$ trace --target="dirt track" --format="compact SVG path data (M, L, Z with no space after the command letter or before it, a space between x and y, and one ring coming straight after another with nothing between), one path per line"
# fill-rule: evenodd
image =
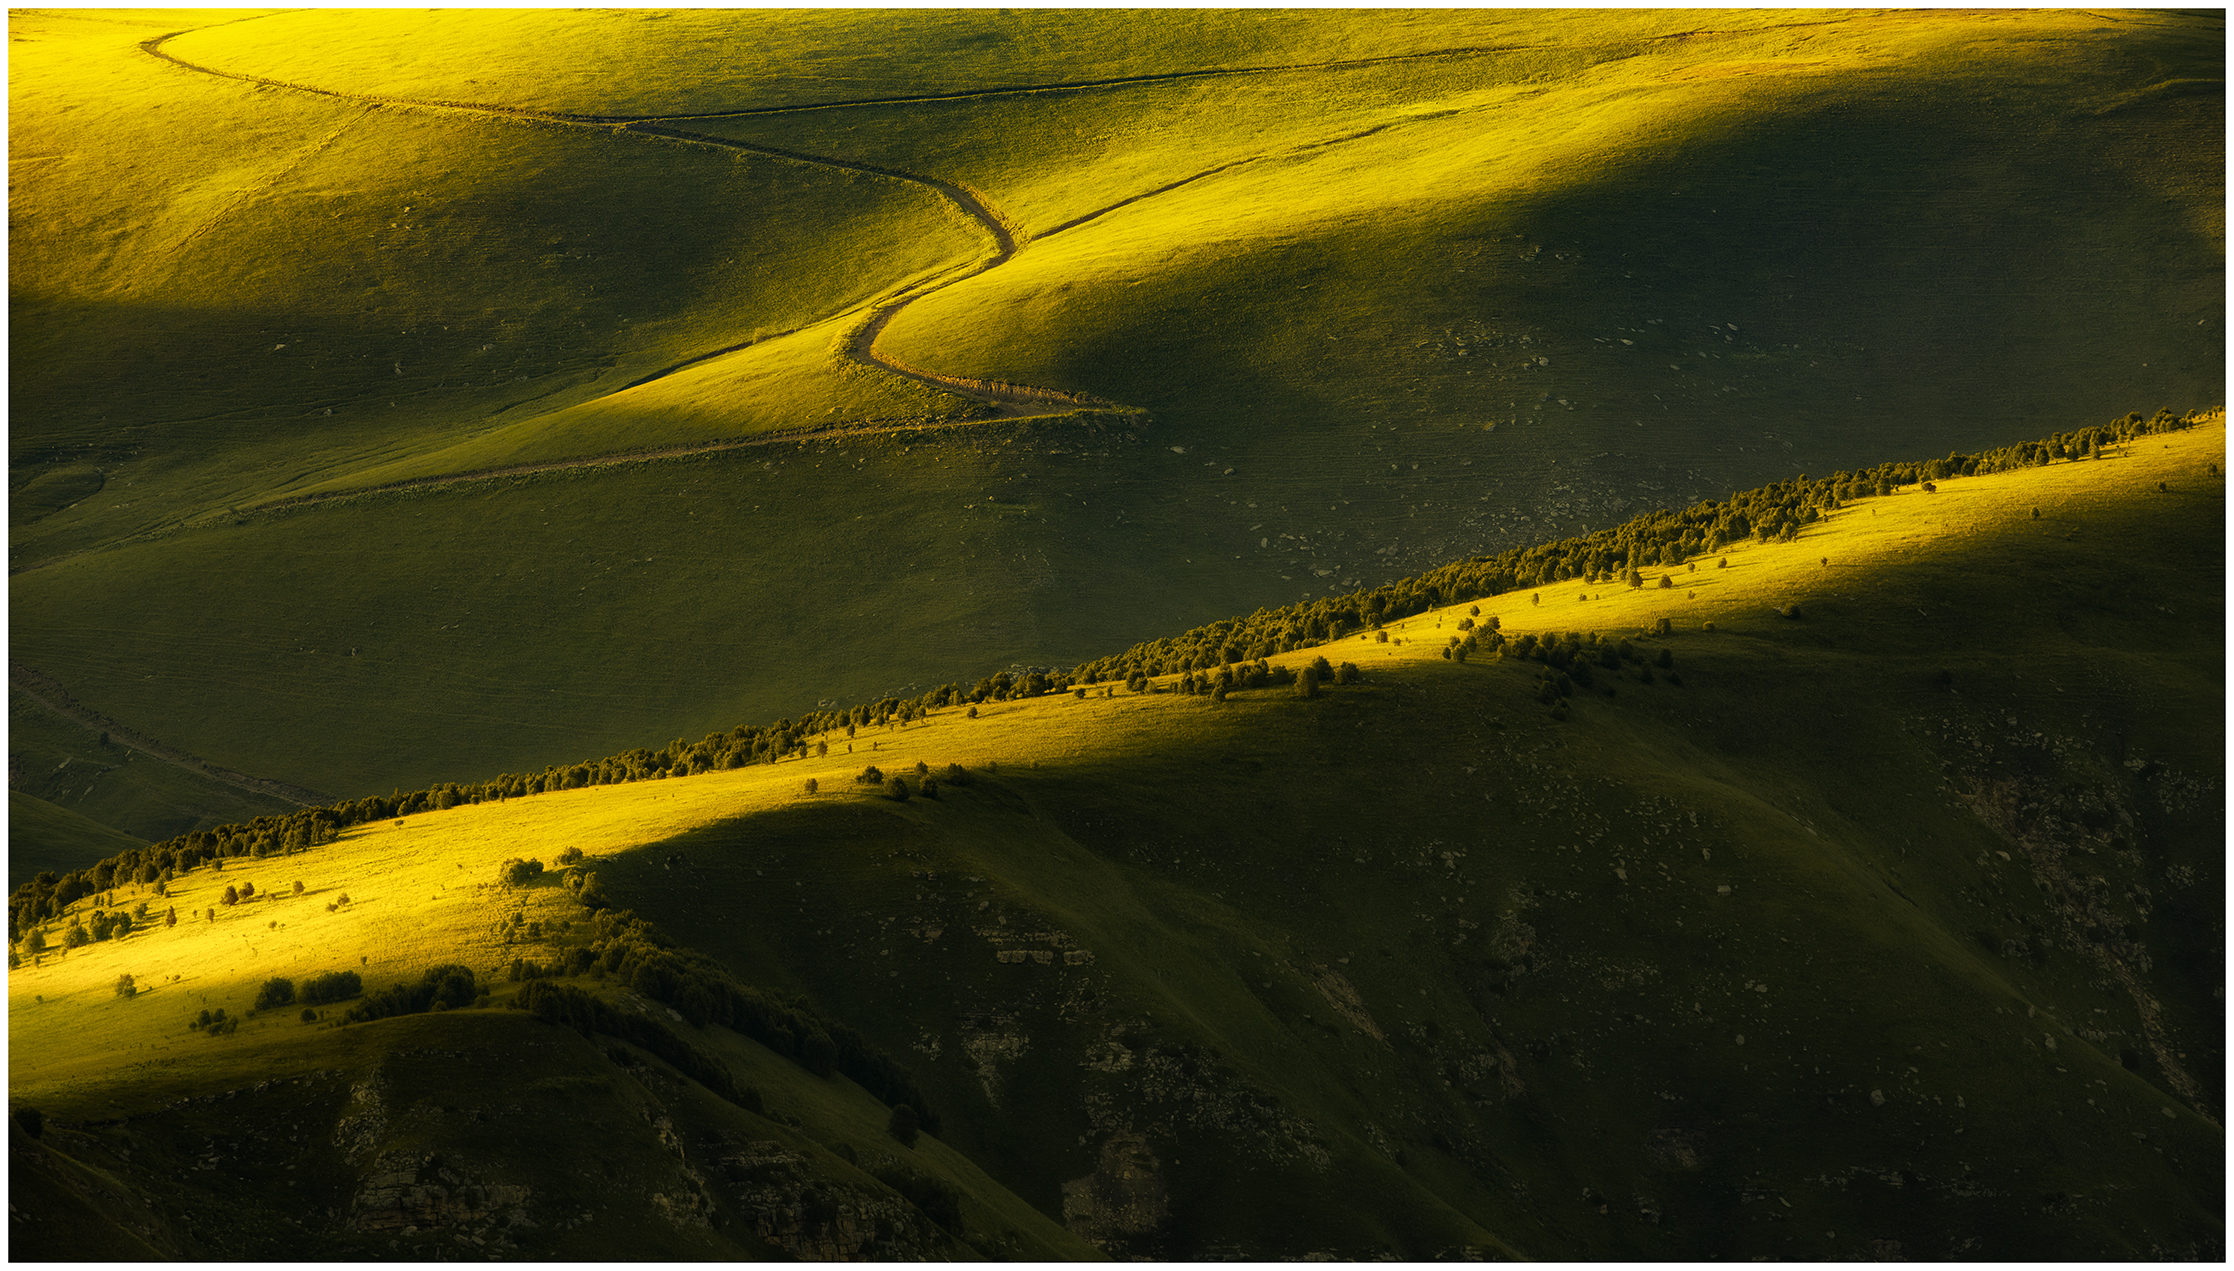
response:
M1017 252L1016 236L1006 219L974 192L953 182L892 168L737 141L670 126L657 116L582 115L475 103L358 94L225 71L189 62L165 52L161 46L191 29L146 40L139 46L152 57L199 74L367 104L371 107L396 106L535 120L566 126L624 131L691 144L764 155L911 182L936 192L991 235L995 251L974 268L939 278L877 304L846 347L847 354L859 363L945 391L984 402L998 416L1016 417L1084 406L1111 408L1116 404L1056 390L953 376L888 360L875 351L876 338L903 307L926 296L1006 263ZM651 382L717 356L745 348L758 341L746 341L693 356L623 386L623 390Z

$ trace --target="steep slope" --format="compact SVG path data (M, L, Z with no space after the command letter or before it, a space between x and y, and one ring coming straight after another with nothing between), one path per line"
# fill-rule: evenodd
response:
M296 808L298 803L261 790L228 783L199 768L171 761L128 744L135 739L112 736L104 743L100 724L62 715L12 685L9 697L10 793L24 794L132 838L151 840Z
M389 109L378 102L275 90L166 63L142 45L176 28L158 19L16 14L15 98L20 260L12 273L11 487L88 460L106 476L108 498L79 499L13 534L15 567L157 529L432 447L571 402L594 398L714 348L743 345L838 314L902 280L965 262L980 249L973 227L922 189L835 169L731 151L697 150L494 112ZM933 398L904 384L867 389L847 413L904 414ZM598 452L639 447L627 433L600 439Z
M13 788L9 792L8 829L9 887L19 886L43 870L66 872L85 868L118 852L145 846L144 842L83 816Z
M521 1015L470 1010L318 1030L271 1011L215 1038L177 1028L194 1009L245 1010L263 979L357 965L371 990L451 959L494 981L508 962L614 947L616 928L556 884L492 885L505 857L584 851L600 892L779 1000L808 1002L908 1068L944 1124L915 1162L973 1198L955 1235L1068 1254L1022 1205L1117 1256L1305 1256L2215 1258L2223 1251L2223 421L2064 462L1850 501L1785 542L1736 545L1665 588L1567 584L1429 611L1272 662L1355 662L1364 676L1305 702L1288 689L1242 689L1223 699L1104 686L828 734L829 755L377 819L307 853L180 874L168 902L221 914L86 947L11 976L11 1096L60 1120L67 1154L145 1185L189 1159L303 1161L335 1215L236 1252L381 1251L364 1220L395 1187L478 1188L544 1230L491 1249L590 1256L639 1230L674 1256L746 1248L761 1185L709 1163L787 1155L875 1197L833 1162L874 1147L882 1109L843 1079L823 1080L717 1024L659 974L559 980L684 1039L760 1090L764 1112L734 1111L612 1033L586 1047ZM1549 707L1538 662L1441 656L1461 620L1495 618L1513 640L1574 630L1622 637L1633 649ZM630 1159L607 1184L562 1175L513 1105L599 1133L704 1114L722 1135ZM237 1088L248 1069L307 1080L267 1094L318 1147L255 1145L205 1093ZM411 1252L489 1238L481 1209L435 1209ZM521 1154L466 1153L462 1122L484 1114L530 1135ZM172 1182L161 1206L274 1203L219 1181ZM919 796L896 803L848 780L865 762L908 775ZM219 907L214 893L251 876L280 898ZM968 770L923 799L912 764ZM155 987L120 999L121 972Z
M866 27L856 15L375 15L302 11L221 23L20 15L18 135L41 267L17 278L17 410L15 656L115 718L232 769L344 794L546 762L802 709L801 689L854 702L999 665L1065 665L1136 639L1768 480L1899 453L1996 444L2124 411L2222 401L2221 24L2210 14L1743 14L1701 30L1695 13L1236 14L1180 25L1095 14L920 14ZM981 429L969 381L1073 392L1122 408ZM874 357L951 378L953 391L875 370L854 356L875 314ZM991 227L942 190L976 191Z

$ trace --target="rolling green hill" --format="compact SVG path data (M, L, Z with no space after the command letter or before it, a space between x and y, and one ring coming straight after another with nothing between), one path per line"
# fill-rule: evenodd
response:
M29 881L39 871L67 872L88 867L100 859L143 846L145 841L132 838L86 817L16 789L9 790L9 887Z
M2223 401L2223 18L2213 13L1662 13L1227 13L1182 23L1119 13L229 13L73 10L12 13L12 658L130 727L250 777L352 795L605 753L837 699L858 702L1012 664L1064 665L1214 616L1354 587L1803 471L2014 441L2126 411ZM1112 405L987 425L982 380L1072 392Z
M1795 531L1660 569L1669 586L1574 580L1448 604L1267 658L1284 671L1321 657L1362 671L1307 700L1291 687L1238 688L1222 698L1107 683L799 734L797 757L693 771L744 730L608 763L645 777L429 808L357 805L338 841L201 860L206 834L164 889L101 876L43 931L149 903L156 922L15 968L10 977L11 1141L22 1257L136 1249L193 1257L561 1256L1859 1258L2038 1260L2224 1256L2224 421L2217 416L2082 457L1844 499ZM443 962L476 979L449 1010L367 1018L372 1002ZM364 996L255 1010L260 985L354 970ZM916 1097L939 1123L910 1148L886 1132L886 1106ZM868 763L903 777L908 800L851 780ZM1493 629L1511 642L1461 661L1449 641ZM1551 664L1524 652L1575 632ZM523 855L553 869L506 881Z

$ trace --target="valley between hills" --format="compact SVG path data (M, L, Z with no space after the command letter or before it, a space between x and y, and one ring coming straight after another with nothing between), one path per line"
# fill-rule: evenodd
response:
M10 1249L36 1259L2216 1259L2224 1256L2224 549L2223 14L1742 11L336 11L17 10L11 13Z

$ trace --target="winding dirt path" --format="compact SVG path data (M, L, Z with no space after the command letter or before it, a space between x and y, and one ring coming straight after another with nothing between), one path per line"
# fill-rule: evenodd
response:
M1471 45L1362 58L1238 67L1222 67L934 93L861 98L717 112L650 115L592 114L495 105L489 103L356 93L218 69L180 59L162 46L192 32L275 15L255 15L172 32L140 42L147 55L193 73L369 105L444 110L573 126L624 130L693 144L781 158L911 182L936 192L991 235L995 252L972 268L943 275L869 306L868 316L845 345L847 355L862 365L984 403L993 417L1012 417L1089 408L1136 410L1080 393L947 374L904 363L876 351L877 339L902 309L920 299L1007 263L1017 252L1015 226L979 194L955 182L888 167L742 142L675 127L674 121L716 120L866 106L956 101L1115 88L1198 79L1338 70L1449 58L1468 58L1553 49L1577 50L1605 45ZM1035 237L1043 238L1085 224L1129 204L1170 191L1267 156L1259 155L1232 161L1069 220ZM1614 42L1623 46L1683 42L1726 34L1758 35L1761 31L1837 24L1846 18L1804 20L1739 31L1697 30L1644 35ZM803 328L796 328L691 356L622 386L619 392L649 383L697 364ZM1403 121L1393 121L1362 132L1293 148L1293 153L1368 136Z
M980 275L1011 260L1017 251L1016 235L1007 219L976 193L954 182L893 168L744 142L681 129L662 122L664 116L578 114L465 102L358 94L223 70L186 61L162 49L166 42L203 28L191 28L144 40L139 47L150 56L193 73L380 107L392 106L541 121L564 126L623 131L691 144L772 157L910 182L927 188L949 202L991 237L995 251L970 269L949 272L870 306L869 316L846 344L847 355L862 365L984 403L991 417L1014 417L1089 408L1128 409L1087 395L1009 383L948 375L881 356L875 349L877 337L904 307L932 293ZM707 360L777 336L765 335L687 358L624 385L620 391L650 383ZM727 118L732 113L687 118ZM818 320L841 316L843 309ZM1055 85L1029 91L1051 91Z
M942 422L911 419L872 418L802 430L773 432L675 446L544 461L400 480L376 485L284 498L239 509L239 514L246 515L312 506L370 495L424 489L538 473L626 465L758 447L770 447L907 433L966 430L987 422L987 417ZM1064 412L1086 418L1082 411ZM1047 412L1027 412L1042 417Z
M959 183L887 166L735 140L678 127L672 122L737 118L868 105L961 100L1076 91L1193 79L1344 69L1381 64L1523 51L1530 46L1469 46L1363 59L1186 71L935 94L862 99L698 114L657 116L581 114L462 101L355 93L218 69L182 59L162 48L170 40L208 27L195 27L141 41L143 53L191 73L366 105L366 113L386 107L445 111L639 134L679 143L760 155L918 184L949 202L989 235L994 251L972 265L946 271L868 306L846 342L845 353L861 365L983 403L983 414L952 424L873 418L801 430L786 430L686 445L504 466L272 500L236 510L236 514L300 508L371 494L428 488L544 472L613 466L745 448L964 426L983 420L1095 411L1140 413L1134 408L1085 394L988 379L955 376L901 361L876 349L878 339L896 316L915 301L1004 265L1016 256L1021 229L977 192ZM1359 140L1402 124L1440 117L1438 112L1220 164L1117 201L1030 236L1036 241L1071 230L1130 205L1261 160ZM692 355L621 385L615 393L648 384L709 360L843 316L841 309L805 324ZM87 554L75 552L10 569L11 577ZM321 151L364 114L314 148ZM257 20L248 16L212 26Z

